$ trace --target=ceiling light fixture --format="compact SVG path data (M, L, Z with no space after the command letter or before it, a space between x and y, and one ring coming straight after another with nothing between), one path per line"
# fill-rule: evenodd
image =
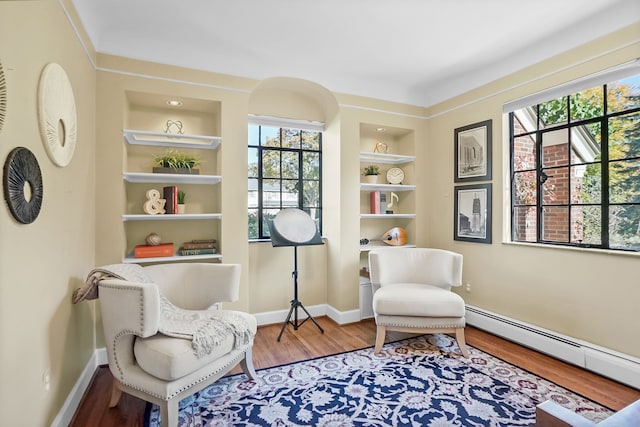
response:
M379 127L374 130L377 132L381 132L381 133L386 131L386 129L387 128Z
M179 107L183 105L182 101L176 100L168 100L166 101L167 105L174 107Z

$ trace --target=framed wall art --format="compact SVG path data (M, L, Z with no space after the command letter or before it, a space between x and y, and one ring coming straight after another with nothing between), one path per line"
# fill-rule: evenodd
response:
M482 122L476 123L455 129L454 134L455 153L454 166L455 164L454 179L455 182L475 181L490 180L492 172L491 168L492 124L492 120L487 120Z
M492 233L491 220L492 216L491 211L491 184L478 184L474 185L454 186L454 240L490 244Z

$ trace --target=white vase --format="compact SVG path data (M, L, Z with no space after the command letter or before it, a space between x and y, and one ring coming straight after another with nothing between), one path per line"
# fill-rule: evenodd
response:
M365 182L372 184L376 184L378 181L378 175L365 175Z
M178 212L176 213L180 214L184 214L186 212L185 208L185 204L178 204Z

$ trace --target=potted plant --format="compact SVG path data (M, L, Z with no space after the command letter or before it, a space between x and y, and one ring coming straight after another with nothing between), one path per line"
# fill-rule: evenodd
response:
M377 181L378 176L380 172L379 166L375 165L369 165L364 168L363 173L365 177L365 181L369 183L376 183Z
M185 207L185 200L186 194L183 190L179 190L177 195L178 201L178 214L184 214L186 210Z
M201 159L197 156L180 152L177 150L167 150L165 153L155 156L154 161L160 166L152 168L154 173L194 174L198 175L200 170L195 168L201 164Z

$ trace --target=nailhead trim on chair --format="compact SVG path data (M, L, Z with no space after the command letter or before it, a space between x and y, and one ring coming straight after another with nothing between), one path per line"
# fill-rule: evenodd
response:
M465 322L462 325L458 324L434 324L427 326L417 326L413 323L385 322L387 323L381 323L380 326L391 327L417 328L426 329L450 328L461 328L465 326Z
M228 367L238 363L242 360L248 347L242 351L228 363L221 367L217 370L211 373L192 382L188 385L181 388L175 392L168 396L163 396L150 391L143 388L137 387L123 381L121 383L132 389L137 390L154 397L164 400L168 401L182 392L193 387L195 385L200 383L217 374L222 371ZM253 343L249 344L252 345Z

